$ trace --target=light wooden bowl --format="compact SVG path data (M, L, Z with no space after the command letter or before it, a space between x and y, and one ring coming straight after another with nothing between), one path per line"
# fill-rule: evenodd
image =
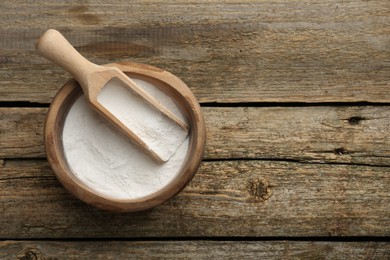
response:
M68 81L60 90L55 97L49 109L45 124L45 148L48 160L57 178L69 192L81 200L96 207L108 210L119 211L127 211L131 212L145 210L156 206L166 201L171 198L183 189L193 178L201 162L204 153L206 138L205 124L200 107L195 97L188 87L180 79L168 72L152 66L134 63L113 63L105 66L114 66L119 68L129 76L133 78L137 78L151 83L169 95L176 103L189 120L190 130L190 143L185 163L180 172L175 179L162 189L148 196L139 199L123 200L115 199L103 196L81 183L73 174L67 165L62 146L62 130L67 113L74 102L82 93L81 88L75 80Z

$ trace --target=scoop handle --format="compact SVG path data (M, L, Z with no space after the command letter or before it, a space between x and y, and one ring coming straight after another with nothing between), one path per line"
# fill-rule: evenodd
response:
M88 88L87 83L86 75L97 70L100 66L92 63L83 57L64 37L61 33L53 29L49 29L39 39L36 44L36 48L41 55L56 64L60 66L73 75L75 79L79 82L82 88Z

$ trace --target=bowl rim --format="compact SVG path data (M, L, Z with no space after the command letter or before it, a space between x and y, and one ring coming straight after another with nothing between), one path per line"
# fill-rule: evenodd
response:
M62 148L62 129L65 116L76 98L80 95L81 89L76 81L72 79L66 82L61 88L55 96L49 108L46 118L44 129L44 145L48 161L57 178L68 191L81 200L96 207L108 210L134 212L149 209L161 204L174 196L187 186L188 183L192 180L198 169L202 160L206 143L206 129L205 124L200 106L196 98L186 84L177 77L166 71L153 66L131 62L122 62L103 65L117 67L125 73L143 79L157 83L156 86L169 94L176 102L183 112L188 117L190 128L190 142L188 152L184 162L186 162L181 171L168 185L150 195L134 199L122 199L110 198L99 193L88 187L75 177L68 167Z

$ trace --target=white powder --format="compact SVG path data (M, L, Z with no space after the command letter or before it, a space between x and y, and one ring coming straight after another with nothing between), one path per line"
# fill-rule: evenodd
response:
M173 156L181 143L187 138L188 132L154 108L130 90L123 82L118 79L114 78L107 83L100 92L97 98L98 102L103 105L106 109L136 135L153 151L162 159L166 161Z
M63 142L64 152L69 167L75 176L87 186L104 196L116 199L133 199L147 196L160 190L172 181L180 171L188 151L189 143L188 138L183 142L170 160L162 164L157 163L142 152L125 137L117 133L113 128L109 127L104 119L89 107L85 100L84 96L80 96L70 109L66 117L63 132ZM138 79L132 79L142 88L157 99L181 119L187 121L176 105L168 96L149 83ZM142 115L142 109L138 112Z

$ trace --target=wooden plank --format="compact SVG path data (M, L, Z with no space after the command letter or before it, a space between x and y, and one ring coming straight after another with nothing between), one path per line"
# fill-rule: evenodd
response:
M0 108L0 158L8 157L40 157L44 156L44 147L43 140L44 123L47 111L47 108Z
M0 258L5 260L22 259L121 259L129 258L136 259L243 259L388 259L390 256L390 243L378 242L312 242L290 241L135 241L131 242L123 241L64 242L42 241L4 241L0 243Z
M37 55L33 45L39 36L49 25L62 31L82 54L99 64L128 60L155 65L172 72L184 80L191 88L201 102L344 102L355 101L390 102L390 6L386 0L366 1L362 0L340 1L303 0L297 1L284 0L278 1L209 1L193 3L186 0L176 1L156 1L150 2L118 0L103 4L95 3L72 4L68 2L46 0L37 2L13 1L0 3L1 12L0 17L0 101L19 101L50 102L56 92L69 76L62 70Z
M251 158L296 160L306 162L329 162L380 165L390 165L390 106L364 106L362 107L272 107L268 108L256 107L235 107L231 108L211 107L203 108L207 126L207 142L205 159L216 159ZM0 108L0 158L13 158L44 157L43 138L43 125L47 108Z
M5 160L1 165L0 174L0 207L2 214L0 221L0 239L59 238L86 238L189 237L250 236L254 237L287 236L390 236L390 177L388 167L377 167L342 165L306 164L287 162L251 161L226 161L204 162L196 176L187 188L174 198L154 209L138 213L113 213L93 208L69 195L56 180L47 163L43 160Z

